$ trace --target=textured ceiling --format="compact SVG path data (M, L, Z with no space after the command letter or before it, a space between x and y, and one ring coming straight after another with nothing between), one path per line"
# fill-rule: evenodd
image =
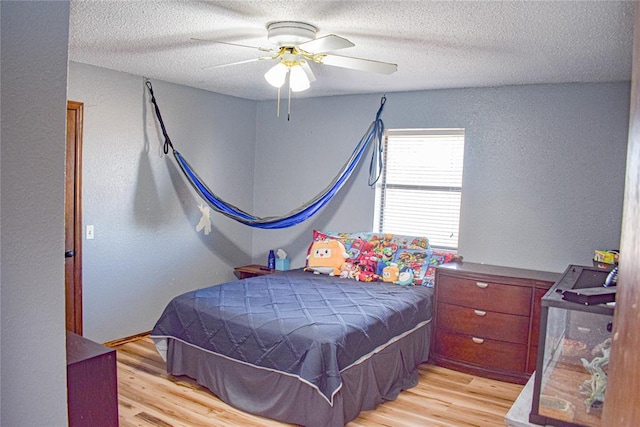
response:
M325 1L318 0L280 1L97 1L71 0L69 55L70 60L239 97L258 100L274 99L277 93L263 78L264 72L274 65L274 61L260 61L214 69L202 68L254 58L262 54L258 50L221 44L196 42L190 38L203 38L267 48L266 25L272 21L293 20L308 22L319 29L317 37L335 33L353 42L355 47L339 50L337 54L399 64L398 71L390 75L379 75L323 65L311 64L317 79L310 89L294 96L304 97L433 89L547 83L615 81L630 79L631 68L633 3L612 1Z

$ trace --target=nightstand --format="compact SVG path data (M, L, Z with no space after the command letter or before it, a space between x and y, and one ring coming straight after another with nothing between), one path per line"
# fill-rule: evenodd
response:
M266 266L255 264L240 266L234 268L234 273L239 279L243 279L258 276L266 275L275 273L278 270L269 270Z

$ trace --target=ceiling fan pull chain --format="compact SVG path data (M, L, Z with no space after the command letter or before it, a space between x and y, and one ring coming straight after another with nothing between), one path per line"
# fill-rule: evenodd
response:
M278 87L277 92L277 116L279 119L280 115L280 107L281 93L281 89L282 88Z
M291 85L290 78L289 76L289 80L288 97L288 115L287 120L290 121L290 119L291 113L290 115L291 107Z

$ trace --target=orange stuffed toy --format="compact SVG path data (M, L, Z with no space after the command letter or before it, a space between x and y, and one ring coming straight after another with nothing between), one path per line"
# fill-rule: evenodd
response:
M342 243L336 240L327 240L325 241L318 241L313 243L311 250L307 258L308 260L308 268L314 272L314 274L327 274L331 276L340 275L343 266L348 255L344 246Z

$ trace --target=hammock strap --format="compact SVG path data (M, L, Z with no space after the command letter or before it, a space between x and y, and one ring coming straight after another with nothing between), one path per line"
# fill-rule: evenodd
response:
M165 125L155 98L151 82L146 80L146 86L148 87L151 97L151 101L155 108L155 112L161 127L164 138L165 138L163 150L164 150L164 154L168 154L169 148L170 146L173 151L174 148L165 127Z
M375 185L379 178L380 178L383 165L383 160L382 156L383 150L383 146L382 142L384 131L384 124L380 117L386 101L386 95L383 95L379 109L376 115L375 123L376 123L374 139L374 148L373 150L369 168L369 179L368 184L370 187Z

